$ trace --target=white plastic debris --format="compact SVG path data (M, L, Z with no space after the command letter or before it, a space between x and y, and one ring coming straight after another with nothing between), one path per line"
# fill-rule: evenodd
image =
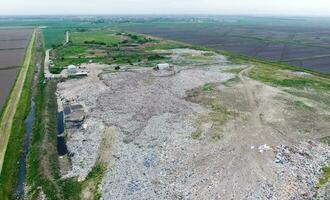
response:
M266 144L259 146L258 149L260 153L263 153L264 151L268 151L272 149L271 147Z

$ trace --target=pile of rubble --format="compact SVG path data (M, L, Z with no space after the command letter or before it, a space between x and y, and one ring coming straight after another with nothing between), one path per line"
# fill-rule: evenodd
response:
M220 65L212 70L189 69L177 73L173 76L163 77L158 76L158 72L151 69L142 68L138 70L133 70L125 72L111 73L106 73L107 65L89 64L84 67L90 72L89 76L83 79L73 79L63 82L58 85L58 93L63 102L69 102L72 104L83 104L86 115L82 127L77 129L73 128L69 130L67 145L70 153L72 164L72 169L65 177L78 176L80 180L84 179L93 166L97 158L98 150L102 134L106 127L115 126L117 130L117 145L123 145L114 149L122 149L122 153L134 155L133 152L139 152L128 144L135 140L151 122L149 120L155 117L170 113L174 114L171 120L180 119L176 126L185 126L186 118L202 110L201 106L194 104L183 99L185 95L186 90L201 86L209 82L219 82L231 79L235 75L221 72L222 66ZM123 168L128 164L120 165L118 162L119 170L117 175L124 171ZM75 121L82 121L78 111L77 116L73 116ZM192 131L192 124L190 128L185 128L188 137ZM136 158L144 159L143 155L136 155ZM175 131L175 129L168 127L169 130ZM155 146L161 145L158 142Z
M216 64L212 63L203 67L191 67L183 66L184 70L169 76L158 76L162 72L144 68L128 71L107 73L101 69L108 67L90 63L87 67L91 74L84 79L70 80L59 84L59 94L63 99L84 105L86 115L82 128L71 131L67 144L72 156L72 169L66 177L78 176L80 180L84 179L94 165L97 158L103 133L109 127L114 127L113 143L108 153L112 156L109 160L110 165L103 178L100 188L102 192L103 199L288 199L310 199L317 193L315 187L322 174L321 169L325 163L329 163L330 149L324 144L313 142L305 142L297 144L277 145L283 142L282 138L274 141L272 136L276 134L267 132L270 128L264 130L262 124L249 126L248 118L241 121L237 120L225 129L226 135L221 140L213 142L193 139L190 135L197 130L194 125L199 114L210 111L205 107L188 101L184 98L188 90L202 86L207 83L226 81L236 76L220 71L226 68L225 64ZM171 51L173 59L180 60L185 55L201 56L207 52L183 49ZM228 62L221 55L213 54L219 61ZM237 89L244 91L247 89L238 83ZM234 98L245 98L239 95ZM258 145L249 146L253 142ZM254 133L247 132L250 128Z
M280 188L281 193L276 194L277 197L282 197L282 199L290 197L289 199L299 199L303 197L306 199L310 199L315 195L317 191L316 186L322 176L322 167L327 164L329 165L330 161L330 147L324 144L311 141L307 141L296 145L291 146L285 145L280 145L276 147L275 154L275 160L274 160L277 165L277 176L276 187Z
M86 128L80 127L82 128L73 128L69 130L69 136L67 142L68 151L69 151L72 164L72 168L69 172L65 177L78 177L78 180L83 180L88 174L91 170L94 165L96 160L99 147L101 142L102 136L105 126L99 119L93 118L87 118L84 122Z

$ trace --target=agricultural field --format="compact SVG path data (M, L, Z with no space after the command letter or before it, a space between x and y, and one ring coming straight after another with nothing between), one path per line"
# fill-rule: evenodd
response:
M0 111L5 103L7 97L9 94L17 75L17 73L23 61L24 56L26 47L31 37L33 29L19 28L0 28Z
M117 29L147 34L197 45L200 45L216 49L259 58L271 61L278 61L293 65L328 73L330 60L330 49L328 45L330 44L330 18L310 18L306 17L288 18L236 16L211 16L207 17L199 16L176 16L168 17L155 16L125 17L121 16L75 17L58 17L54 16L47 19L40 18L24 19L0 19L0 26L44 26L43 30L46 48L58 47L63 44L65 31L75 32L79 32L97 28L106 28Z
M44 43L45 48L49 49L50 48L54 48L64 43L65 38L64 36L67 30L71 30L68 28L44 28L42 29L44 38L45 44Z
M330 49L329 45L330 41L330 27L329 29L330 21L328 18L282 18L234 17L214 17L213 20L208 19L204 19L193 21L186 19L177 20L173 19L164 20L154 19L138 23L120 24L117 26L127 30L142 33L208 47L254 57L275 61L279 61L298 66L315 70L330 73Z

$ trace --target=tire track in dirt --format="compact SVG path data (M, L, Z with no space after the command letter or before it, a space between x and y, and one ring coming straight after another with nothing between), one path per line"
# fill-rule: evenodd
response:
M258 100L255 94L257 86L261 87L265 87L264 83L257 82L261 85L256 85L255 81L248 78L248 72L254 68L254 66L250 66L239 73L238 76L244 86L244 91L245 95L247 98L250 106L253 111L251 114L252 121L251 122L257 127L262 128L259 130L263 130L262 127L269 128L277 132L278 136L285 139L290 141L293 142L294 140L285 133L289 131L288 124L284 121L283 120L281 124L282 130L280 130L277 128L268 124L264 124L262 117L264 113L262 112L265 110L266 104L270 101L264 100ZM262 136L264 135L259 135Z
M261 114L260 110L260 106L258 106L258 102L253 92L255 85L251 83L251 80L247 77L247 73L255 66L251 66L241 71L238 75L239 78L242 83L244 88L243 93L244 91L244 95L248 101L248 103L251 108L252 112L250 117L252 125L253 125L259 128L262 126L261 123L260 114Z
M248 72L254 68L254 66L250 66L242 70L238 75L242 87L238 87L242 96L237 98L244 98L249 108L247 119L235 119L227 128L229 135L228 141L225 142L233 145L235 150L233 154L224 159L226 164L226 170L228 173L226 182L228 188L231 188L231 194L226 194L228 198L240 198L244 192L244 190L255 190L259 186L252 183L258 182L258 180L266 180L272 176L268 169L269 165L268 160L272 158L272 154L266 153L259 153L258 146L262 144L270 145L279 140L286 139L285 133L279 134L279 131L274 132L274 128L269 124L263 120L263 115L269 111L270 106L273 102L273 97L277 91L257 81L253 80L248 77ZM249 182L253 185L242 185L242 182ZM281 113L276 110L276 115ZM286 126L284 121L283 127ZM243 179L247 181L239 181Z

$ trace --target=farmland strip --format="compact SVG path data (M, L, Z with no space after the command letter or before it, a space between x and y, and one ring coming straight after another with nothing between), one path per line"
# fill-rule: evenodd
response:
M0 124L0 135L1 133L0 142L0 174L1 172L5 155L8 143L12 128L13 124L13 120L21 94L24 84L30 63L32 55L34 41L35 39L35 29L26 52L23 64L21 69L17 78L17 80L9 97L8 103L4 109Z
M315 59L322 58L326 58L330 57L330 54L325 54L327 55L321 55L313 56L305 57L295 58L284 60L285 62L296 61L310 60Z

